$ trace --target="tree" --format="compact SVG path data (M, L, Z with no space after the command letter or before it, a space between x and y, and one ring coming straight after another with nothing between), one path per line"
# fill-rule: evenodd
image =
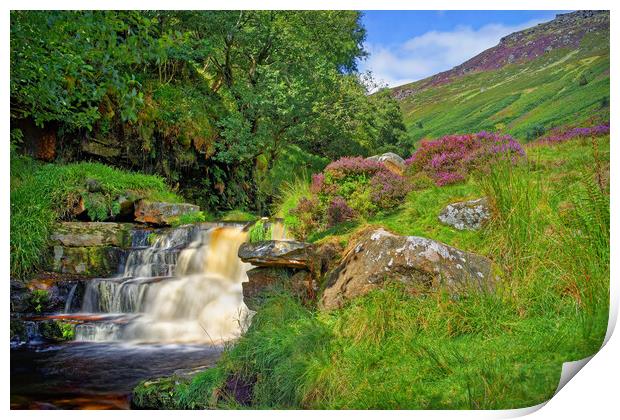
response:
M87 155L118 165L164 175L195 200L210 208L244 207L259 208L267 199L257 188L259 178L272 166L287 145L296 144L308 151L333 158L346 154L365 154L387 145L401 147L404 133L397 103L386 93L369 95L357 74L356 61L366 55L363 46L365 31L360 22L360 13L352 11L20 11L11 13L11 120L32 119L38 126L58 126L59 144L65 159L79 159ZM95 154L97 149L83 145L95 142L118 149L113 159Z

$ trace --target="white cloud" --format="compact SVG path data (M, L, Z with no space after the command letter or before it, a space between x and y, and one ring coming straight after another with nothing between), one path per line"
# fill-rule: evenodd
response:
M370 70L377 81L392 87L422 79L442 71L448 70L489 48L497 45L501 37L537 24L543 21L535 20L516 25L506 25L499 23L488 24L478 29L474 29L469 26L460 25L449 31L430 31L395 45L366 44L366 48L370 55L366 60L360 63L360 70L365 71Z

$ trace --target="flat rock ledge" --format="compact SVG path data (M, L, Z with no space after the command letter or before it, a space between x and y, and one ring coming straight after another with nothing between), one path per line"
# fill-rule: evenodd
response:
M381 288L384 283L396 281L405 284L412 295L438 290L446 290L454 295L465 294L472 292L491 291L497 279L492 261L482 256L457 249L436 241L421 237L395 235L381 228L364 233L360 238L351 242L339 266L330 273L327 284L319 303L320 308L328 310L340 308L349 300L362 296L376 289Z
M314 253L312 244L295 241L270 240L253 243L245 243L241 245L238 251L238 256L243 262L250 263L259 267L270 267L309 268L312 263Z
M180 217L183 215L198 212L201 208L196 205L184 203L153 202L145 200L140 200L135 205L134 217L136 222L145 223L156 225L165 226L170 225Z
M491 213L487 198L485 197L479 199L453 203L446 206L441 212L438 217L440 222L453 227L459 230L478 230L489 220Z
M51 235L50 239L53 245L59 245L67 247L115 246L124 248L131 246L131 231L134 225L130 223L96 222L62 222L57 225Z

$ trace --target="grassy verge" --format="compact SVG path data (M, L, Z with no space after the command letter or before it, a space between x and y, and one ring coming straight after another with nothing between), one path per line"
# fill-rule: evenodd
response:
M180 202L181 198L170 190L160 177L123 171L98 163L83 162L64 165L58 164L42 164L27 157L17 155L11 151L11 216L10 225L11 275L21 279L41 267L42 257L45 253L51 229L57 220L70 217L71 208L82 198L89 217L93 220L104 220L120 212L120 204L117 200L121 195L128 194L156 201ZM92 185L96 185L94 193ZM89 192L88 182L91 186Z
M339 311L323 312L306 307L286 293L275 294L259 310L248 333L226 353L218 365L176 388L174 402L177 408L238 408L225 378L236 378L252 385L251 402L255 408L442 409L504 409L531 406L549 399L557 388L563 362L584 358L599 350L607 328L609 296L609 137L598 139L584 139L553 146L528 147L529 164L516 167L495 166L493 170L462 184L413 192L396 212L357 223L345 224L316 240L339 238L344 241L366 224L382 225L399 234L427 236L492 258L505 272L504 284L493 294L456 299L442 293L412 298L395 284L355 300ZM480 232L459 232L437 222L438 211L448 202L487 195L494 207L493 220ZM146 392L142 385L136 392L138 399Z

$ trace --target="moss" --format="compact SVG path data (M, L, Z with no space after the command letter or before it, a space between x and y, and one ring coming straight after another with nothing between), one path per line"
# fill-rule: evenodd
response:
M58 342L68 341L73 339L75 335L75 325L71 323L54 320L49 320L40 322L38 327L39 333L43 338L49 341Z
M181 378L177 376L167 377L142 381L134 388L131 402L132 408L143 409L181 409L180 396L180 390L185 387L189 380L188 378Z
M41 289L36 289L31 292L29 298L29 305L33 310L34 312L39 313L45 312L45 311L50 301L49 291Z
M104 220L121 210L116 204L119 197L132 194L151 199L172 202L181 202L181 198L170 190L160 177L119 170L99 163L85 162L64 165L60 164L42 164L29 158L17 154L11 148L11 214L10 225L11 276L22 278L45 266L46 249L49 245L49 237L55 221L72 219L75 205L83 198L85 209L90 217L96 220ZM90 179L96 182L101 192L90 193L84 179Z
M183 214L170 220L170 224L172 227L176 227L189 224L201 223L206 221L208 217L206 216L204 212L200 211L195 211L197 212L192 212Z
M230 211L223 213L220 218L221 221L230 222L249 222L257 220L258 216L243 210L230 210Z
M119 247L107 246L79 247L73 247L53 246L53 254L50 259L49 268L52 271L70 274L80 274L93 277L100 276L105 276L115 272L117 268L123 251Z

